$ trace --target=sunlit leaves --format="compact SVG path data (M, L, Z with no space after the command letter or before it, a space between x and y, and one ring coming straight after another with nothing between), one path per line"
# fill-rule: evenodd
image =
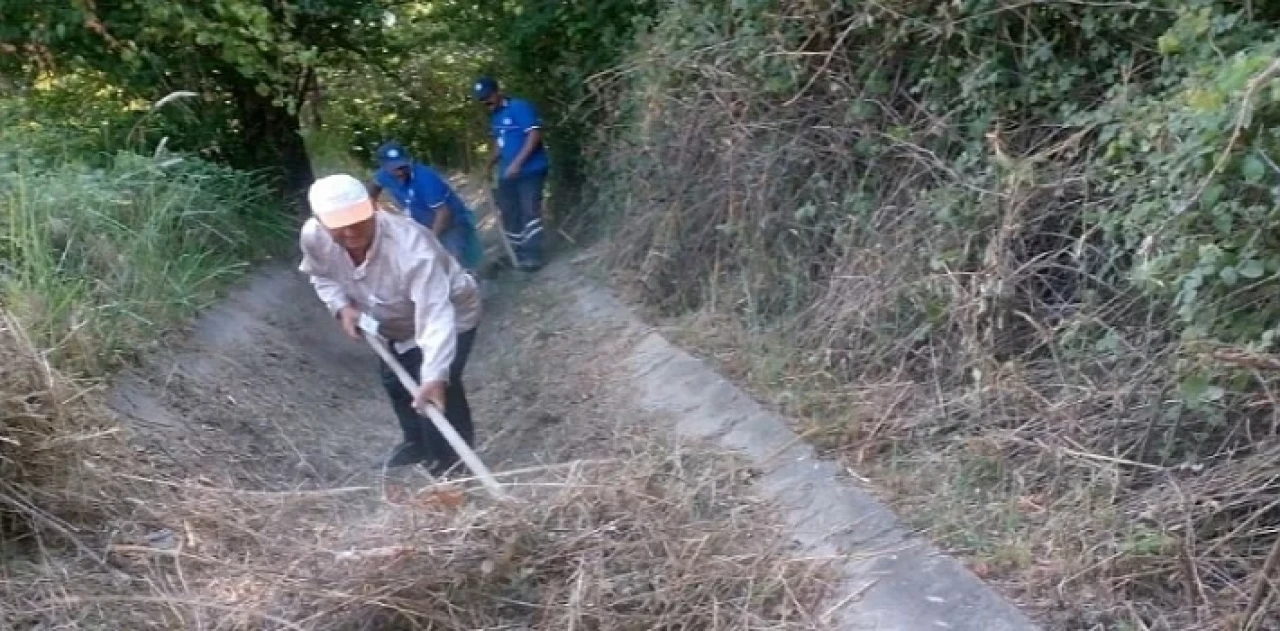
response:
M36 45L49 50L58 63L69 68L86 65L115 77L121 84L146 93L164 90L173 70L219 82L244 80L255 86L266 86L269 94L280 101L291 97L302 71L321 62L324 54L348 48L358 49L375 40L382 23L359 21L372 15L382 15L377 3L354 0L313 0L297 5L286 2L265 3L258 0L211 0L207 2L186 2L178 0L144 0L120 3L34 3L23 0L0 0L0 15L5 15L5 28L0 31L0 41Z

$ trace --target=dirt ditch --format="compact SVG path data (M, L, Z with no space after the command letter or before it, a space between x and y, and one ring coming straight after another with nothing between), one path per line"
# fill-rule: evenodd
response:
M0 619L7 628L299 629L816 629L1021 631L1035 627L961 567L908 533L836 464L822 460L776 416L641 321L607 290L589 280L595 261L591 252L569 252L533 278L509 272L492 283L466 381L477 424L478 455L503 479L513 501L493 502L473 480L440 485L411 468L386 477L381 465L400 433L377 377L377 357L361 344L345 339L289 259L262 267L195 323L183 340L115 380L108 399L127 431L126 452L95 456L90 489L113 507L108 529L80 532L75 550L42 564L10 565Z

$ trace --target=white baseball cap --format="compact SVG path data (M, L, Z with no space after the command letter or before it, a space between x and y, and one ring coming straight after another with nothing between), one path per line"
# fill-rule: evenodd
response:
M365 185L353 176L346 174L337 174L320 178L311 185L308 194L309 203L313 212L321 224L330 229L345 227L373 218L375 210Z

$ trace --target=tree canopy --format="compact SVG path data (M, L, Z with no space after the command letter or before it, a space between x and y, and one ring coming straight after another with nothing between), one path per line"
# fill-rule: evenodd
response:
M499 75L503 83L542 104L564 176L572 173L581 135L559 125L571 112L589 122L590 115L576 109L588 92L589 77L619 61L628 49L635 26L658 9L655 0L574 0L565 2L449 0L213 0L198 3L175 0L69 1L38 3L25 0L0 0L0 74L23 80L88 72L127 99L155 100L178 90L199 94L200 123L179 135L213 147L213 154L238 167L278 171L283 189L296 192L311 179L298 113L311 96L326 94L319 120L357 156L366 155L376 142L394 135L442 164L465 165L482 144L484 118L466 97L471 78L481 72Z
M213 0L195 3L172 0L130 0L102 4L91 0L38 3L21 0L3 0L0 9L5 18L0 27L0 68L8 75L25 77L91 70L129 96L153 100L178 90L198 93L204 102L224 109L228 118L220 130L219 151L231 163L241 167L281 169L286 189L296 190L311 177L298 125L298 110L319 66L368 57L374 51L384 28L385 3L360 0Z

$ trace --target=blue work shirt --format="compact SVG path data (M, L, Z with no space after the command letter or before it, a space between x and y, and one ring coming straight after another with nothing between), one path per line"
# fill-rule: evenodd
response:
M499 176L504 177L507 169L521 151L530 133L534 130L541 129L541 121L537 112L532 104L522 99L507 97L491 115L490 120L492 133L497 145L499 156ZM544 144L539 143L522 166L520 174L525 175L544 173L549 170L549 161Z
M411 173L408 182L404 182L388 171L379 168L376 174L376 180L414 220L429 228L433 226L437 209L444 205L450 210L452 225L461 225L474 229L475 221L471 212L464 202L435 170L416 161L411 168Z

